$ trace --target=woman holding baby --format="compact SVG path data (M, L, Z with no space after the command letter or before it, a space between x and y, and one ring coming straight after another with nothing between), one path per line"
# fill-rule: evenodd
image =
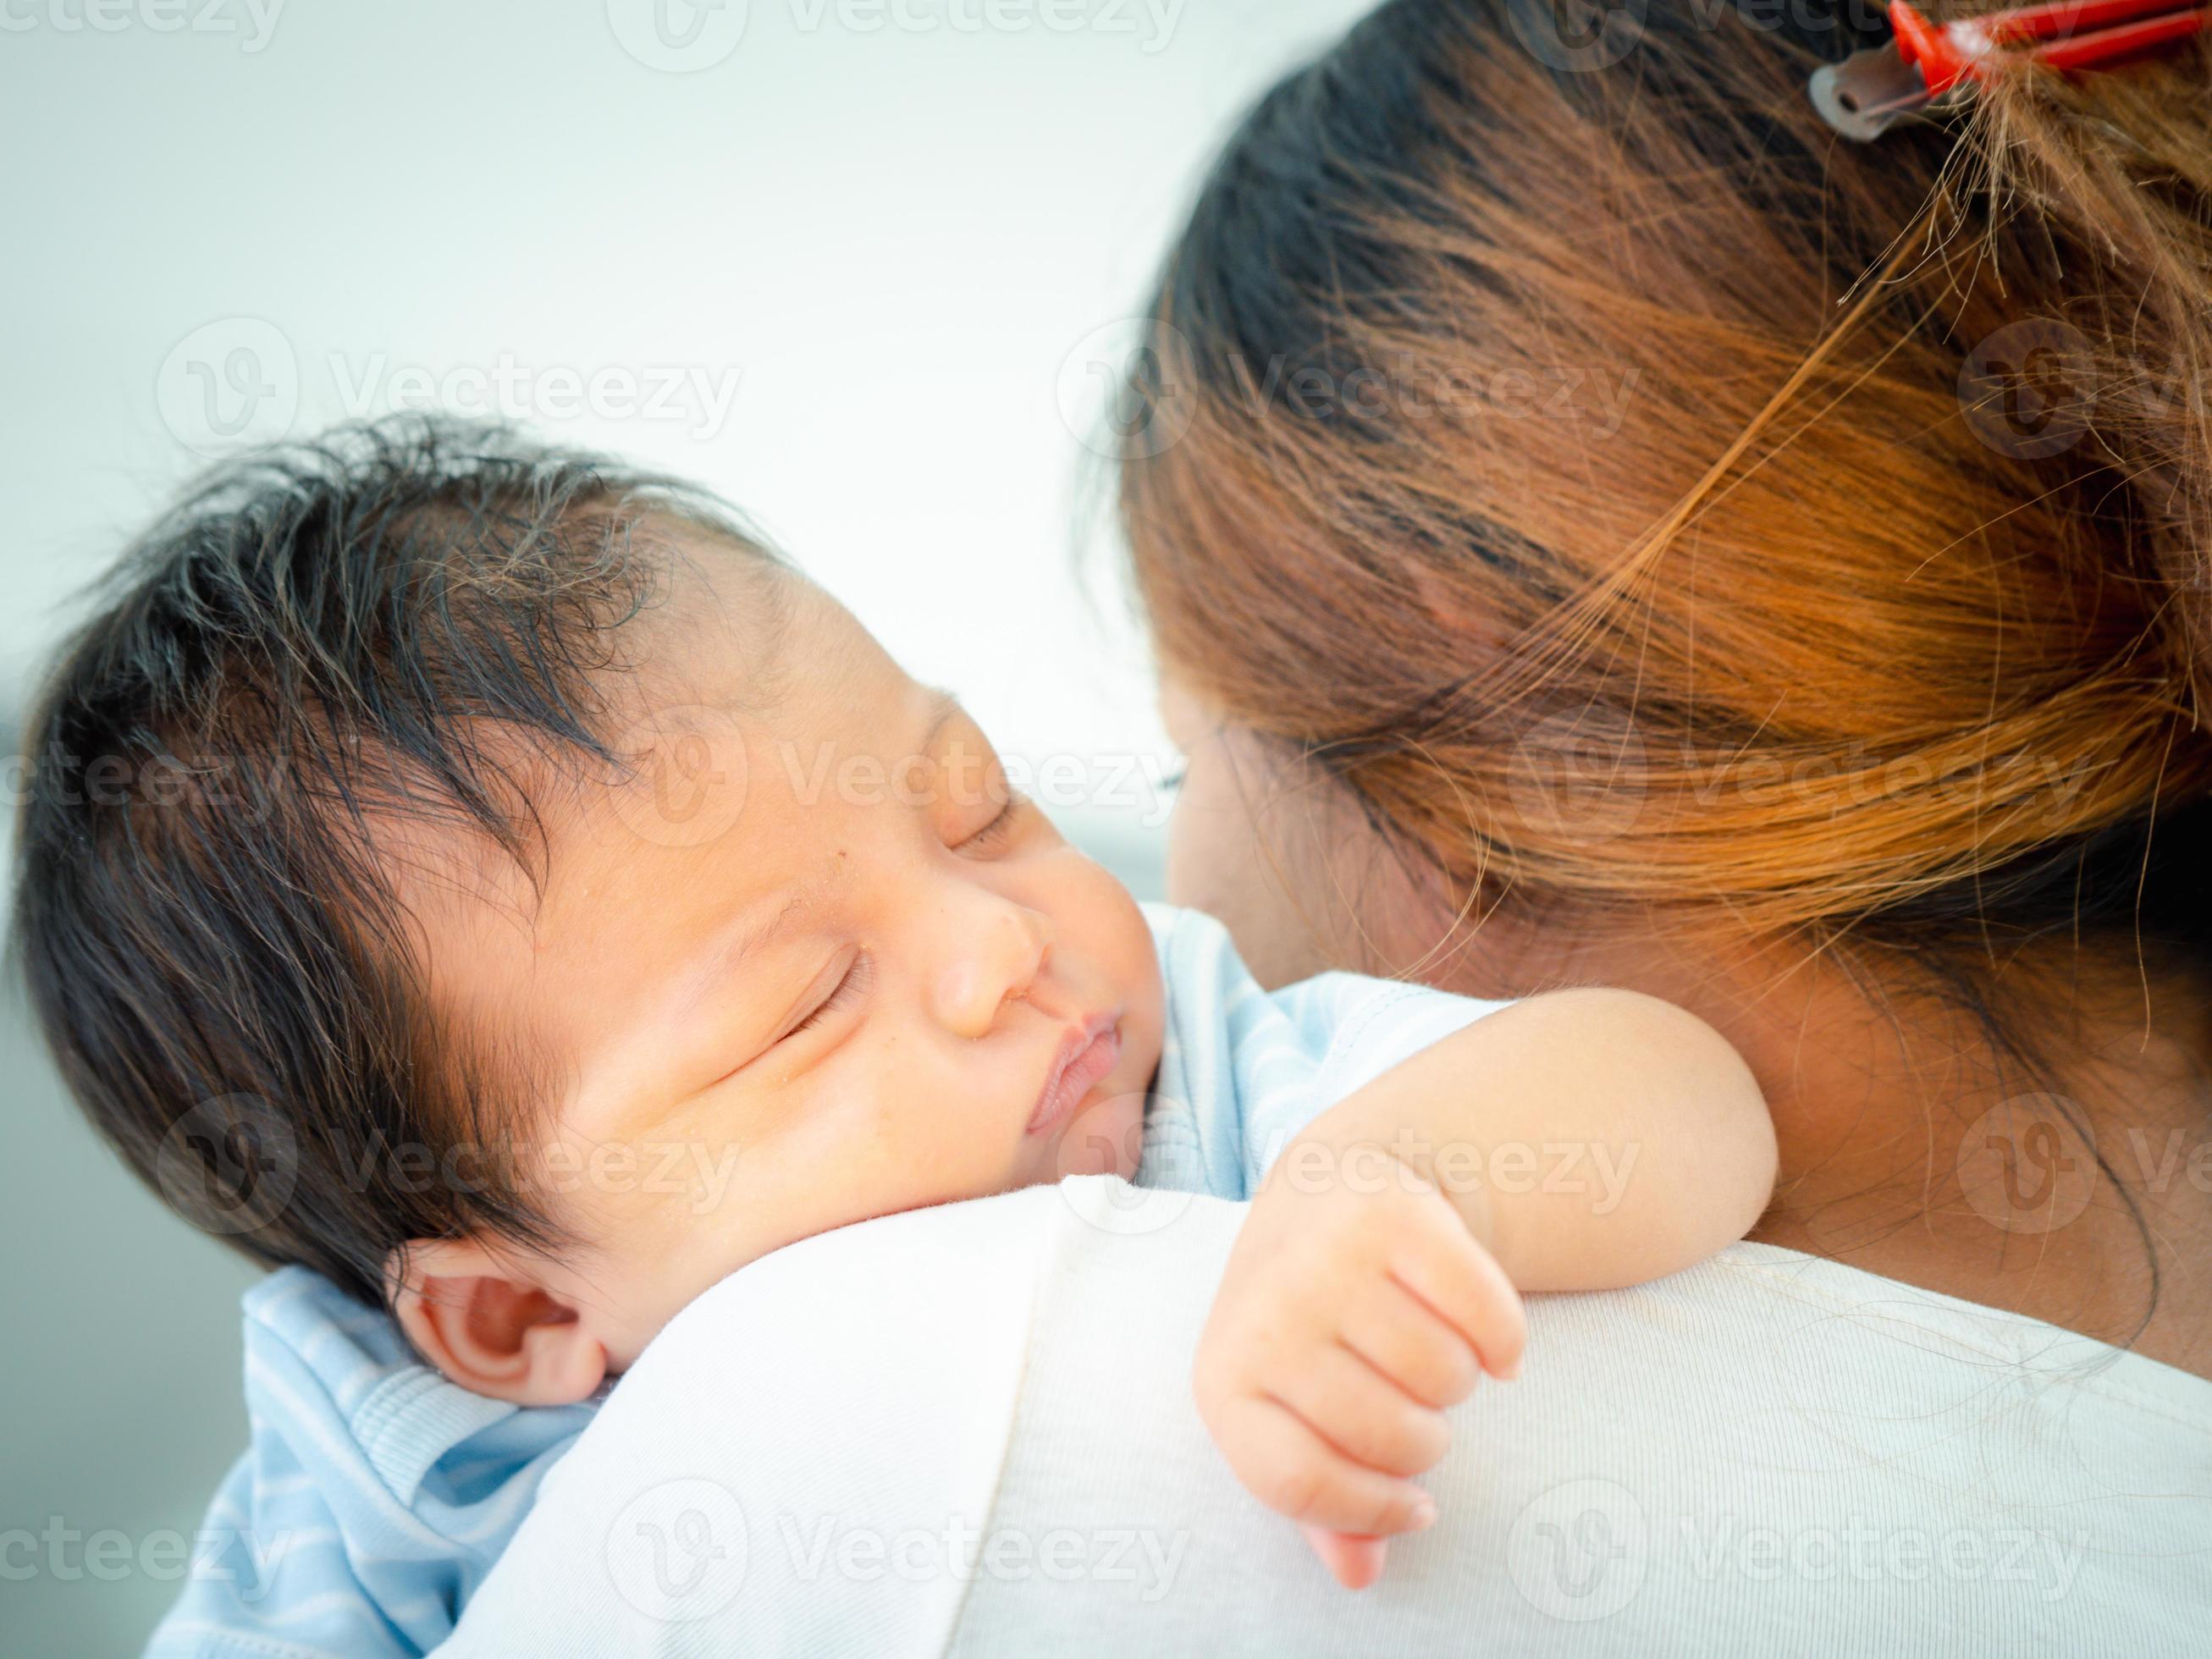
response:
M1527 1382L1478 1394L1435 1487L1443 1516L1358 1598L1329 1587L1259 1513L1200 1479L1184 1368L1227 1224L1133 1205L1073 1228L1064 1205L936 1226L948 1261L1016 1249L1052 1257L1023 1326L1019 1417L988 1502L1002 1530L1133 1520L1188 1547L1171 1584L974 1572L923 1624L918 1646L993 1650L1332 1650L1366 1644L1530 1651L1999 1650L2101 1636L2184 1651L2212 1606L2212 1182L2206 1182L2212 747L2197 706L2212 679L2212 439L2198 392L2212 349L2212 160L2193 66L2153 63L2100 84L1989 89L1978 125L1904 124L1867 149L1839 144L1805 98L1808 69L1884 37L1826 13L1779 27L1655 6L1635 32L1572 36L1547 8L1400 0L1267 94L1231 138L1165 264L1120 418L1121 515L1187 775L1172 832L1171 896L1221 916L1264 983L1343 967L1498 998L1585 981L1643 988L1702 1014L1750 1061L1775 1119L1781 1176L1751 1242L1658 1286L1534 1306ZM960 1373L893 1344L921 1395ZM551 1534L579 1540L605 1516L587 1504ZM854 1433L896 1443L896 1406Z
M1190 1357L1237 1229L1236 1206L1091 1178L829 1231L762 1259L678 1314L562 1463L460 1623L454 1651L1192 1651L2002 1649L2117 1636L2154 1652L2199 1645L2212 1603L2212 889L2200 854L2211 815L2212 433L2199 392L2212 356L2212 151L2196 57L2078 83L1994 83L1968 112L1842 145L1805 94L1808 71L1887 36L1823 9L1785 22L1657 4L1584 34L1522 0L1395 0L1266 96L1231 137L1164 264L1118 416L1121 515L1187 775L1172 833L1170 896L1220 918L1264 986L1345 969L1498 1000L1589 983L1645 992L1702 1016L1749 1062L1772 1115L1780 1176L1748 1243L1651 1285L1532 1304L1527 1377L1460 1407L1430 1529L1395 1540L1382 1582L1357 1596L1334 1586L1222 1469L1190 1405ZM696 1619L643 1611L615 1563L634 1532L727 1587ZM1582 1178L1535 1146L1530 1179Z

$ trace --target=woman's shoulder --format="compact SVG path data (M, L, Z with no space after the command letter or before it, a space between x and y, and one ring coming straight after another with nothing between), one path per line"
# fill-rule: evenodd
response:
M2212 1382L2162 1362L2037 1319L1874 1274L1832 1260L1746 1240L1706 1263L1700 1291L1723 1306L1741 1308L1768 1328L1785 1326L1801 1340L1866 1345L1900 1370L1934 1372L1956 1366L2031 1398L2060 1390L2078 1411L2087 1399L2107 1402L2118 1413L2138 1411L2184 1424L2212 1440Z
M881 1652L1050 1650L1078 1632L1089 1649L1234 1649L1265 1632L1274 1651L1434 1644L1441 1621L1471 1618L1500 1650L1746 1650L1824 1626L1875 1641L1982 1649L2127 1637L2150 1651L2201 1635L2202 1586L2212 1561L2211 1384L2046 1327L1775 1248L1742 1243L1684 1273L1619 1292L1534 1298L1526 1373L1455 1410L1453 1449L1430 1475L1438 1524L1395 1545L1383 1584L1352 1597L1326 1582L1292 1528L1249 1500L1207 1440L1190 1399L1189 1359L1243 1206L1091 1177L871 1222L802 1242L727 1280L672 1322L547 1481L536 1511L465 1618L454 1651L509 1652L539 1633L610 1653L651 1647L677 1619L716 1643L811 1649L852 1638ZM689 1538L698 1572L674 1572L654 1552Z
M1520 1381L1485 1386L1455 1413L1453 1449L1427 1479L1441 1515L1431 1532L1395 1542L1383 1585L1346 1598L1314 1571L1293 1531L1252 1514L1188 1412L1182 1369L1164 1356L1196 1334L1211 1280L1174 1285L1167 1262L1068 1229L1063 1272L1082 1312L1038 1329L993 1521L1014 1534L1082 1516L1167 1516L1147 1603L1139 1582L994 1584L969 1599L956 1650L999 1651L1073 1628L1131 1637L1168 1608L1188 1645L1256 1628L1295 1633L1298 1650L1334 1650L1399 1636L1416 1647L1451 1610L1480 1608L1486 1644L1509 1651L1771 1647L1783 1632L1848 1628L1867 1641L1982 1650L2126 1637L2154 1652L2199 1638L2212 1543L2212 1383L2046 1325L1771 1246L1741 1243L1683 1273L1617 1292L1532 1298L1528 1361ZM1100 1458L1070 1483L1071 1449L1094 1436L1098 1400L1115 1401L1115 1430L1147 1448L1135 1468ZM1148 1343L1125 1340L1141 1318Z

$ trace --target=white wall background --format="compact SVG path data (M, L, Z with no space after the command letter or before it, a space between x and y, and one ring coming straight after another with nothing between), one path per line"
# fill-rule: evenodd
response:
M1067 573L1079 459L1060 387L1096 385L1069 354L1133 307L1216 136L1266 77L1361 8L1345 0L758 0L696 14L685 0L473 3L461 0L0 0L0 137L6 148L5 377L0 447L9 508L0 684L19 692L66 593L220 437L207 416L270 436L429 396L509 402L549 434L621 450L704 479L750 510L922 676L953 680L999 740L1021 752L1157 745L1136 653L1091 630ZM688 54L653 42L654 6L702 32ZM659 73L620 43L641 34L652 55L706 67ZM682 384L660 410L644 407L672 375Z
M1067 754L1101 790L1116 757L1165 756L1140 647L1114 604L1085 605L1072 574L1082 448L1060 390L1087 380L1080 346L1133 307L1223 126L1270 76L1364 8L1354 0L763 0L705 11L658 0L689 52L656 45L652 0L0 0L0 714L15 710L74 592L236 422L247 437L298 433L422 394L505 395L543 430L696 475L744 506L920 674L959 689L1004 749L1032 760ZM120 1174L70 1112L13 1011L0 1029L9 1156L0 1161L0 1269L10 1353L0 1373L0 1531L191 1528L212 1484L241 1444L234 1298L249 1270L170 1220ZM175 1589L142 1572L98 1580L68 1542L39 1545L34 1577L0 1583L0 1650L94 1653L132 1647ZM1138 797L1058 811L1143 884L1154 864L1157 803ZM639 404L671 370L685 378L670 413L617 407L635 374Z

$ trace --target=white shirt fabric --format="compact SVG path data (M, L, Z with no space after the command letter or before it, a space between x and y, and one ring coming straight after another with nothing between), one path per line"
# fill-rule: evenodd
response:
M716 1286L666 1328L541 1489L538 1504L441 1654L511 1655L1291 1653L1970 1654L2046 1650L2203 1655L2212 1644L2212 1382L2052 1328L1775 1248L1741 1243L1690 1272L1625 1292L1534 1299L1525 1374L1457 1407L1452 1451L1426 1479L1442 1514L1431 1531L1394 1543L1382 1583L1357 1595L1333 1584L1293 1528L1242 1492L1212 1448L1189 1400L1189 1359L1243 1206L1097 1177L866 1223L793 1245Z

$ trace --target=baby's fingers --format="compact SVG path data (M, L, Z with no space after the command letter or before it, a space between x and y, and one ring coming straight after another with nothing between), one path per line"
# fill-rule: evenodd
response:
M1517 1375L1526 1340L1526 1320L1522 1298L1493 1255L1469 1234L1455 1215L1424 1237L1418 1247L1397 1250L1391 1262L1391 1276L1460 1332L1475 1350L1486 1372L1507 1380Z
M1482 1372L1481 1363L1466 1335L1395 1279L1376 1287L1374 1294L1362 1297L1344 1311L1340 1340L1416 1400L1436 1408L1456 1405L1472 1394Z
M1346 1589L1363 1589L1377 1581L1382 1573L1388 1545L1386 1540L1330 1531L1309 1525L1301 1528L1310 1546L1334 1577Z
M1231 1402L1210 1425L1218 1446L1243 1484L1262 1503L1289 1519L1327 1530L1370 1535L1385 1535L1419 1530L1432 1523L1437 1514L1433 1499L1414 1483L1362 1466L1340 1451L1287 1407L1271 1398L1248 1396Z
M1327 1343L1273 1372L1267 1380L1274 1397L1337 1449L1357 1462L1391 1475L1411 1478L1434 1466L1449 1448L1451 1428L1443 1413L1413 1398L1401 1385L1346 1346Z

